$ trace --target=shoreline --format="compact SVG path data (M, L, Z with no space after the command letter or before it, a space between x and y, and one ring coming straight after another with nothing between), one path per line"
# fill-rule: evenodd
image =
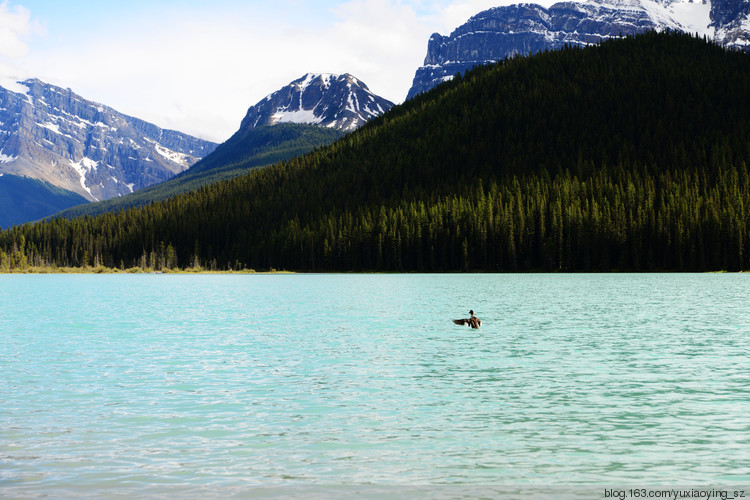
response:
M415 271L378 271L374 270L366 271L294 271L273 269L265 271L259 271L252 269L230 270L211 270L200 267L180 269L176 268L159 270L136 267L125 269L100 266L89 266L85 267L31 267L23 269L0 269L0 275L10 275L57 274L61 275L86 274L160 274L183 275L223 275L242 274L265 275L288 274L559 274L563 275L568 274L742 274L750 272L750 270L729 271L725 270L686 271L665 270L633 271L612 270L608 271L574 272L527 271L523 272L462 271L445 271L430 273Z
M172 269L156 270L148 268L144 269L140 268L132 268L124 269L100 266L96 267L86 267L82 268L74 267L66 267L62 268L54 267L34 267L21 270L0 270L0 275L4 275L23 274L27 275L36 274L149 274L171 274L175 275L182 274L192 275L201 274L295 274L295 272L282 270L258 271L250 269L236 270L213 270L200 268Z

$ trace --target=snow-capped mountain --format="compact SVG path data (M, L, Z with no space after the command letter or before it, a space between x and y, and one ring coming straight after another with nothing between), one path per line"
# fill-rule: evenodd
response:
M334 128L347 132L354 130L373 118L382 114L393 107L393 103L372 93L365 83L349 74L338 75L309 73L265 98L250 108L242 122L241 129L281 123L305 123Z
M720 43L732 48L740 49L746 51L750 51L750 2L737 0L713 0L711 7L711 23L708 29L712 30L713 37Z
M2 84L6 87L0 87L0 175L13 175L41 180L81 195L92 202L123 195L165 180L186 169L216 148L216 144L171 130L165 130L146 122L120 113L106 106L85 100L68 89L63 89L33 78L22 82Z
M424 64L417 71L407 99L432 88L438 84L476 66L494 62L518 54L525 55L543 50L560 48L564 45L583 45L594 44L606 39L653 30L669 29L699 34L731 48L746 50L750 49L750 2L737 0L588 0L560 2L547 8L534 4L519 4L489 9L474 16L447 36L436 33L431 36Z

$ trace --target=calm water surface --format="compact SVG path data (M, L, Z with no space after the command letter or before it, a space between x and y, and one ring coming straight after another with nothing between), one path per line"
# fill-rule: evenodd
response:
M463 485L750 484L750 274L653 275L222 275L0 276L0 497L70 497L110 491L129 497L141 491L167 493L175 487L226 488L328 485ZM484 322L479 331L453 325L450 318L465 317L471 307Z

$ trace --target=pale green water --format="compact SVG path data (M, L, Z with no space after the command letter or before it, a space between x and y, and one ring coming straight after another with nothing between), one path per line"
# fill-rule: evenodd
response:
M376 485L463 485L750 484L750 274L661 275L460 275L0 276L0 495L69 497L115 490L120 495L159 494L191 487L224 490L257 486ZM451 324L450 318L466 316L471 307L485 323L478 332Z

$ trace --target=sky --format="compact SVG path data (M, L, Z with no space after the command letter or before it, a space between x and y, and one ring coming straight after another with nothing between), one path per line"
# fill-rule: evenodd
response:
M237 129L248 108L275 91L307 73L350 73L367 84L371 91L396 103L404 102L417 68L424 62L429 36L435 32L447 35L477 13L495 6L513 4L515 0L253 0L141 0L117 1L3 0L0 4L0 83L33 78L71 90L83 97L155 124L218 142L228 139ZM548 7L553 0L535 1Z

